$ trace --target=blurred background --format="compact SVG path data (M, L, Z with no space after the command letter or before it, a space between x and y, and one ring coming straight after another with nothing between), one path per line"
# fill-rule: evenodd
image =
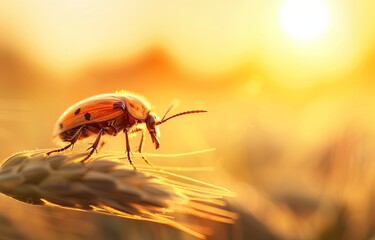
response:
M375 239L375 110L375 1L323 0L178 1L42 1L0 1L0 124L1 160L20 150L57 147L51 138L54 124L62 112L77 101L97 94L114 92L122 89L138 93L149 101L157 113L162 116L174 98L181 102L174 112L195 109L207 109L208 113L177 118L161 126L161 147L155 152L150 140L146 141L145 151L149 153L176 153L216 148L214 152L182 158L154 158L150 161L156 165L190 167L215 167L213 172L192 172L187 175L227 188L237 193L237 197L229 199L229 209L240 214L240 218L235 225L217 225L211 239ZM0 195L0 221L4 227L1 232L12 239L195 239L167 226L106 216L55 209L29 206ZM124 135L109 139L103 150L125 150ZM137 147L139 136L131 141L133 147ZM134 164L141 164L143 160L137 158Z

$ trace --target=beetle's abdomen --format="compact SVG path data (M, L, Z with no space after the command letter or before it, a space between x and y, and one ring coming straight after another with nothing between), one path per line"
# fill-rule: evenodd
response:
M118 134L120 132L126 127L127 127L127 123L131 122L135 125L134 121L136 121L130 117L130 120L128 114L124 113L124 114L112 120L94 123L85 124L65 131L62 131L58 136L61 140L66 142L70 142L81 128L83 125L83 129L82 132L80 136L77 140L79 140L87 138L91 136L93 136L99 133L100 129L101 129L105 130L103 134L106 134L114 136Z
M63 132L58 135L60 136L58 136L62 141L67 142L71 142L71 141L77 133L79 131L80 127L77 127ZM83 130L78 140L82 139L87 138L95 134L95 133L90 131L87 129L83 129Z

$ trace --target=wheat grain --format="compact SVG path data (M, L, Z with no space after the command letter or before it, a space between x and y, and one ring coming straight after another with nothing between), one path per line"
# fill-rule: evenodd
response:
M227 190L176 174L164 171L156 168L138 167L136 172L132 167L127 166L122 155L110 154L99 154L83 165L80 161L87 153L80 151L70 151L54 155L47 158L45 154L48 150L24 151L14 155L5 160L0 168L0 192L23 202L40 205L47 205L84 211L97 212L135 219L151 221L170 225L200 238L204 238L207 233L192 224L187 224L184 219L187 215L227 223L233 223L237 215L220 207L224 203L219 199L232 194Z

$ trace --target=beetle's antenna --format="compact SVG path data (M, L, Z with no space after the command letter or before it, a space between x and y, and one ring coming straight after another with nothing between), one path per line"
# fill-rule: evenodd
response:
M208 111L205 110L189 110L191 111L187 111L176 114L169 117L165 119L164 118L163 116L163 120L162 120L156 124L159 125L173 118L183 115L197 113L203 113Z
M174 101L173 99L169 107L165 113L162 119L161 120L162 123L163 121L166 117L169 112L176 107L179 103L178 99L174 99Z

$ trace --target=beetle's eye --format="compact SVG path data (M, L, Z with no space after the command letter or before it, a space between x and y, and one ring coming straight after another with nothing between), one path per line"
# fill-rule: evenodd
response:
M146 121L147 126L149 130L155 130L155 128L159 119L155 114L149 114L149 115Z
M154 128L155 124L155 120L154 116L150 114L147 120L147 124L149 128Z

